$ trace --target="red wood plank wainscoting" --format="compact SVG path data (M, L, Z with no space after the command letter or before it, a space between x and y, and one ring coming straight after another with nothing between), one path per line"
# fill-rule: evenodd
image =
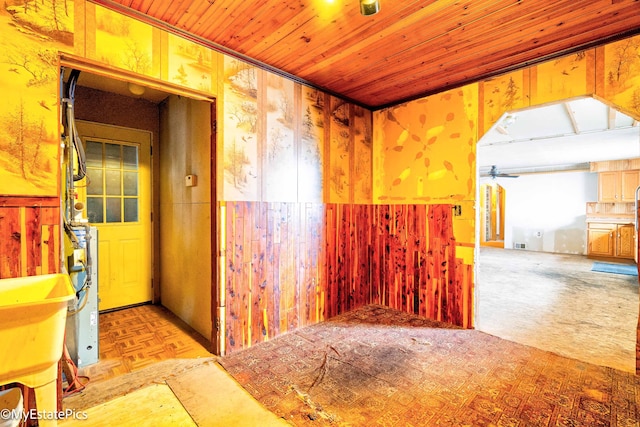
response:
M367 304L379 304L465 327L471 327L472 268L455 257L456 243L453 234L452 205L365 205L249 202L225 202L226 210L226 272L226 352L232 352L309 324L316 323Z
M0 278L9 278L38 275L59 272L60 242L60 214L59 199L47 197L0 197Z

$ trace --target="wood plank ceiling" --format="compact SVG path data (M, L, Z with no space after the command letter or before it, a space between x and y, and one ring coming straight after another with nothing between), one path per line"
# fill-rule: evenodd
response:
M91 0L96 3L146 21L223 51L242 57L372 109L382 108L486 78L541 61L640 33L640 0L381 0L381 12L370 17L360 16L358 0L179 0Z

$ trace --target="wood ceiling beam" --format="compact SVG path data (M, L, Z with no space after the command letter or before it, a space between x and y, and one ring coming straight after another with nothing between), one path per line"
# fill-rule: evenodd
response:
M579 134L581 133L575 117L574 111L571 108L570 104L567 102L563 102L563 105L569 119L572 127L575 134Z

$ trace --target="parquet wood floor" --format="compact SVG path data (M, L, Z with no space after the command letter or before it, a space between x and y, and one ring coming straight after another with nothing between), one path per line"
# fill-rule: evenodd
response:
M92 382L105 380L146 367L152 364L165 360L178 358L183 359L206 357L211 357L209 342L166 308L154 305L144 305L106 313L99 314L99 362L79 369L79 374L88 377Z

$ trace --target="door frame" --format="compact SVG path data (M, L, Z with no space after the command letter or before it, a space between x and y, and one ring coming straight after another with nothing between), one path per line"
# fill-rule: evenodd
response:
M494 181L490 182L479 183L480 223L480 237L479 246L505 248L505 218L506 196L506 190L498 183ZM491 212L490 217L490 224L492 229L494 229L494 222L498 224L497 228L499 228L495 234L502 238L499 240L489 240L486 232L487 228L487 212ZM487 200L483 192L483 188L489 188L491 195L489 202L491 206L487 206ZM495 205L497 213L494 220L494 205Z
M60 82L61 67L68 69L74 69L104 77L155 89L170 94L187 97L192 99L209 102L211 110L211 157L210 161L211 175L211 310L210 319L211 323L210 352L220 356L223 331L221 313L224 307L220 307L220 290L225 288L219 283L219 261L220 257L218 231L217 152L217 109L216 98L210 94L147 76L120 69L116 69L101 63L71 54L59 52L59 61L58 74ZM159 245L155 244L159 235L158 221L153 217L158 196L155 185L156 181L152 170L151 183L151 210L152 218L151 245L153 292L153 303L160 303L160 289L156 284L159 280L159 268L156 264ZM151 161L152 168L158 160L158 156L152 156Z
M216 98L210 101L210 121L211 133L210 148L211 210L211 292L211 319L212 323L210 340L211 344L211 351L216 355L222 355L222 344L224 341L224 319L222 318L224 310L221 306L220 292L224 291L224 286L219 282L220 244L218 236L219 224L218 202L217 155L217 107Z

